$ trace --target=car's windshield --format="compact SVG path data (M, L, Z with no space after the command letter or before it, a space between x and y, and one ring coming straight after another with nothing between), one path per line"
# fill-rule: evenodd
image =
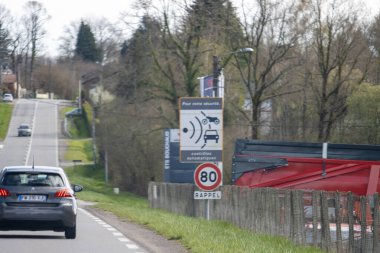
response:
M59 187L63 187L64 185L63 179L62 179L60 175L55 173L51 173L39 172L40 173L32 172L34 173L26 172L8 172L4 177L2 181L3 186L4 185L11 186L38 186Z
M22 125L21 124L20 129L28 129L30 127L27 125Z

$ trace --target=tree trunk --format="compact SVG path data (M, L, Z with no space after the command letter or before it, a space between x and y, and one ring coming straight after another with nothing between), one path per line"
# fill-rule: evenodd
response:
M251 138L254 139L258 139L259 137L259 133L260 109L260 104L253 103L253 100L252 102L252 112L251 129Z

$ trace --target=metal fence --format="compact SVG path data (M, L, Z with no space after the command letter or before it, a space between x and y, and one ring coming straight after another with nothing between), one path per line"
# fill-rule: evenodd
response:
M229 186L223 186L219 189L222 193L221 200L198 200L194 200L193 194L196 189L194 185L188 184L175 184L151 182L149 186L149 200L151 208L158 208L184 215L195 217L204 217L208 205L210 219L227 221L241 228L260 233L283 236L300 245L313 245L329 252L380 252L380 209L378 192L372 196L357 196L351 193L347 193L316 191L282 190L270 188L260 188L252 189L247 187Z

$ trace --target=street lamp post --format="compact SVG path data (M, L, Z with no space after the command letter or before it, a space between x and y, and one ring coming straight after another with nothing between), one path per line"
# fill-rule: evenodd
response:
M229 56L225 62L220 66L220 60L218 56L214 55L213 58L213 92L214 97L220 97L221 94L219 94L219 77L223 69L227 64L231 58L232 55L239 53L251 53L254 51L253 48L247 48L249 47L245 48L239 49L238 50L231 52L228 54Z
M213 96L216 97L223 97L223 95L219 93L219 78L221 74L223 69L227 64L233 55L239 53L252 53L254 50L251 48L243 48L229 53L228 56L229 56L220 66L220 60L218 56L213 56ZM222 170L223 168L223 163L224 162L221 161L217 162L217 164L218 168ZM209 204L207 199L207 201L206 208L208 211L208 206Z
M219 67L219 57L214 55L213 58L213 96L215 97L219 97L218 90L219 77L221 70Z

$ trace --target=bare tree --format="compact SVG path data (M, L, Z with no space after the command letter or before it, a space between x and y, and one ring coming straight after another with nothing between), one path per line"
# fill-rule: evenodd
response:
M375 52L376 59L376 63L374 67L374 78L373 78L376 84L380 84L380 12L375 18L370 28L370 32L369 36L370 42Z
M153 96L157 98L162 99L170 103L174 109L176 118L176 122L179 122L178 101L179 97L184 96L194 96L197 85L196 77L199 72L200 64L197 62L201 52L200 43L201 37L195 30L194 24L191 24L187 31L181 35L171 30L169 23L168 13L164 13L164 26L162 30L162 49L159 51L153 51L153 58L159 71L163 76L164 78L162 82L153 84L156 91Z
M250 110L243 110L241 107L237 108L248 122L250 127L250 137L257 140L260 136L260 131L262 108L263 103L279 96L295 92L292 88L285 89L289 87L285 77L288 72L299 63L293 57L293 51L303 27L298 27L299 19L305 18L299 15L303 5L296 5L295 2L290 2L267 0L256 0L253 7L243 7L244 18L242 24L244 30L245 40L241 42L243 47L247 46L254 49L252 54L243 56L235 55L237 66L246 89L247 97L250 103Z
M159 81L153 84L154 89L153 97L160 99L169 103L174 111L175 117L174 127L178 122L179 113L178 110L178 98L186 96L197 96L199 83L197 79L202 73L202 67L207 66L207 52L212 51L216 52L221 48L225 48L225 40L234 41L240 39L242 35L236 14L233 9L230 1L211 2L207 1L195 1L189 4L187 1L177 1L180 2L178 6L173 6L172 2L162 9L161 18L162 22L161 37L161 46L152 51L156 66L162 77Z
M315 0L312 5L313 29L313 45L314 51L317 61L317 73L314 73L314 80L311 85L316 103L318 118L318 141L328 141L331 135L333 126L336 122L344 117L347 111L347 99L352 92L353 88L364 80L368 70L368 65L372 56L361 29L359 21L360 19L358 10L352 5L346 1L337 0L331 1L319 0Z
M9 29L10 28L11 18L9 10L6 9L4 5L0 5L0 69L1 67L0 72L1 71L9 56L10 46L12 41ZM0 85L1 87L1 82Z
M64 35L59 38L60 43L59 45L59 49L60 55L62 59L69 59L74 58L76 41L79 29L80 23L80 21L75 22L75 21L70 23L70 25L64 27Z
M40 2L34 1L28 1L25 6L26 13L24 17L24 24L27 36L28 44L28 49L26 53L30 53L30 58L28 63L29 67L27 82L29 83L28 87L33 90L33 74L36 57L40 48L42 44L42 40L46 32L44 29L44 25L49 18L50 18L47 14L46 10ZM28 62L28 56L25 57L25 62Z
M105 18L95 18L88 21L91 27L95 37L97 45L101 53L102 62L103 64L108 63L114 61L118 59L120 54L120 48L122 43L121 34L119 30L117 29L115 25Z

